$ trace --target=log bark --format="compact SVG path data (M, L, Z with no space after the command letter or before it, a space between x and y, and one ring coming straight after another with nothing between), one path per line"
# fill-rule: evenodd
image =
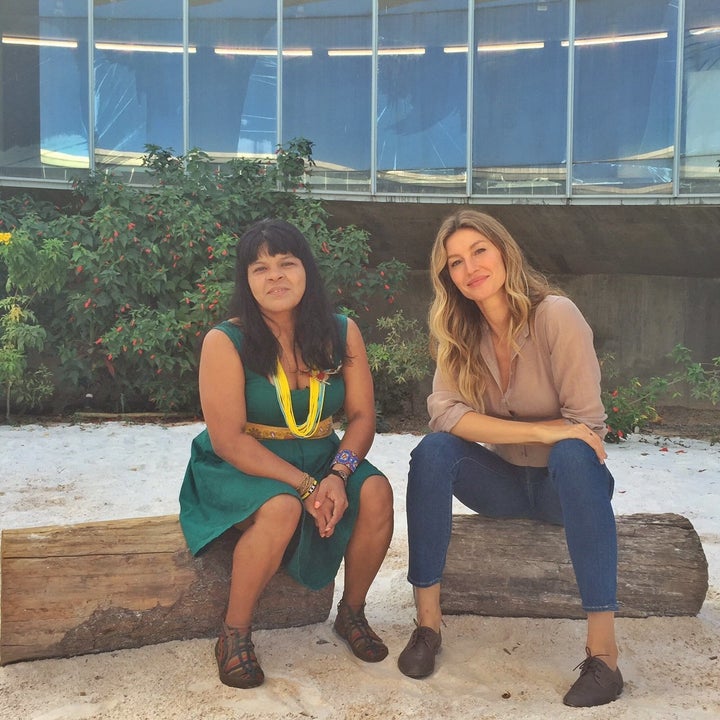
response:
M195 559L189 553L176 516L159 517L2 531L0 541L0 665L37 658L62 657L134 647L174 640L207 637L215 635L223 618L227 600L232 551L239 534L230 530ZM291 627L326 621L329 615L333 596L333 583L316 593L301 586L281 570L273 577L258 602L253 627L257 629Z
M441 589L441 603L444 613L514 617L585 618L562 527L528 520L491 519L473 515L457 515L453 517L452 536ZM708 587L708 565L700 540L689 520L677 514L636 514L617 517L618 551L618 617L681 616L696 616L705 600Z

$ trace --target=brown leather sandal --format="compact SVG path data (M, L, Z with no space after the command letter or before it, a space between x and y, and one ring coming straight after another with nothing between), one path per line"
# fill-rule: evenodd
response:
M255 654L250 629L246 632L229 626L223 622L223 628L215 646L215 654L221 682L226 685L237 688L252 688L261 685L264 681L264 674Z
M334 630L341 638L347 642L354 655L365 662L380 662L388 655L388 649L381 639L370 627L364 613L364 604L356 613L341 599L338 605L338 610L334 625Z

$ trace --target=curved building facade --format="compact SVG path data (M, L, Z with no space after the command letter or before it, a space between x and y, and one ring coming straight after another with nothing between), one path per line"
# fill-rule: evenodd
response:
M713 0L277 0L0 0L0 184L62 186L85 169L114 169L141 180L139 157L149 143L183 153L198 147L220 162L238 155L265 157L296 136L314 141L313 191L326 197L388 198L506 203L718 203L720 189L720 2Z

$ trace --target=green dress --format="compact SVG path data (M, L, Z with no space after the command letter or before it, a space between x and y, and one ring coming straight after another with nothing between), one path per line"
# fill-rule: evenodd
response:
M231 527L249 517L273 496L284 494L299 495L291 486L276 479L246 474L214 454L208 433L205 429L192 441L190 458L180 492L180 521L189 549L195 555ZM310 515L303 511L295 546L287 559L286 570L300 583L312 589L321 589L335 578L356 520L361 486L367 477L380 473L368 460L363 460L348 481L347 492L349 505L330 538L321 538ZM303 471L317 478L325 478L340 442L334 431L329 437L314 439L260 440L268 449ZM286 426L273 386L269 379L246 369L245 396L248 422L274 426ZM340 411L344 403L345 389L341 373L329 376L322 413L323 419ZM294 415L301 423L308 413L309 389L291 390ZM216 328L226 333L240 353L243 340L242 330L226 320ZM347 318L337 315L341 338L344 345L347 329Z

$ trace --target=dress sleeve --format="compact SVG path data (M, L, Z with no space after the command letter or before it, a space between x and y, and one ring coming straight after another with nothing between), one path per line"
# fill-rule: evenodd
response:
M536 331L545 337L553 381L557 391L562 416L572 422L583 422L603 438L607 431L605 423L606 415L601 398L601 371L594 347L592 330L580 311L572 301L563 297L552 297L545 300L538 308L536 319Z

